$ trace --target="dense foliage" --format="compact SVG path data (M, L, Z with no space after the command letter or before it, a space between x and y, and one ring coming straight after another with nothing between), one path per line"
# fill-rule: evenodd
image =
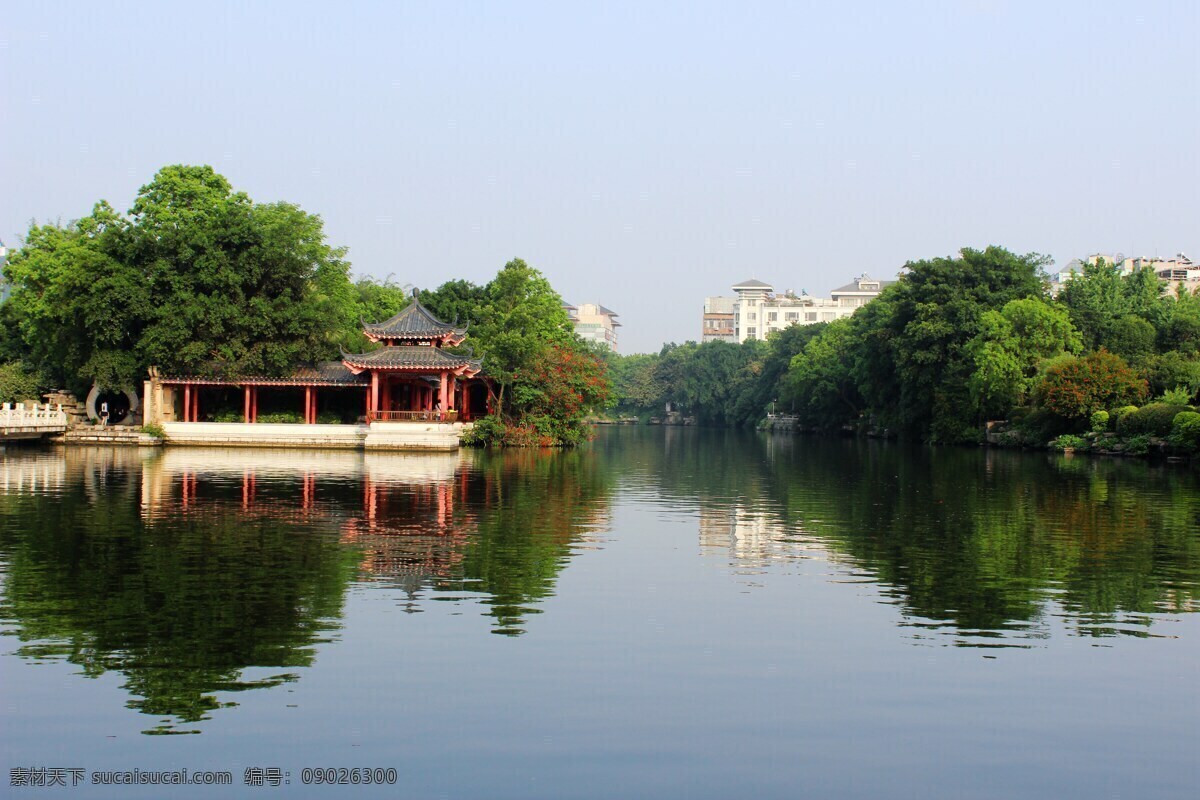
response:
M796 414L800 425L816 429L871 428L939 442L979 441L985 420L1020 418L1030 436L1045 444L1051 437L1087 433L1092 415L1161 395L1176 406L1193 401L1200 389L1200 297L1188 293L1164 294L1159 280L1150 270L1124 276L1109 263L1089 264L1052 298L1043 270L1046 259L991 247L984 250L963 249L957 257L908 262L899 281L849 318L826 324L789 327L763 342L669 345L660 354L609 358L618 413L661 414L668 402L702 424L736 425L757 423L772 409Z
M541 273L518 258L507 263L490 283L482 287L460 280L448 282L436 290L420 293L422 303L440 318L469 323L470 349L483 359L485 372L495 385L495 419L477 425L472 439L479 443L497 442L520 445L576 444L589 436L584 420L607 405L610 393L609 379L598 356L575 335L561 298Z
M3 307L3 322L17 333L4 344L55 383L80 390L93 381L112 386L135 384L152 364L172 374L282 375L303 361L330 356L353 329L357 308L343 250L327 244L320 218L287 203L257 204L209 167L168 166L141 189L128 215L120 215L102 200L89 215L69 225L34 225L5 270L14 287L11 299Z

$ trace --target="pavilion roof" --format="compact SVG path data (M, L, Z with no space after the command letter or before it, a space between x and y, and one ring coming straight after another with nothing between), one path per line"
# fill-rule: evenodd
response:
M310 386L314 385L337 386L353 386L369 384L369 376L356 374L341 361L326 361L301 366L288 375L279 377L243 376L226 378L195 376L162 376L160 380L164 383L172 384L185 383L209 385L242 386Z
M455 370L465 366L470 372L478 372L481 368L481 361L467 356L452 354L441 348L424 346L396 346L394 347L382 347L371 352L356 354L343 353L343 363L348 367L362 369L389 369L426 371L435 370Z
M371 324L363 322L363 332L372 338L435 339L453 335L460 340L466 335L466 327L460 328L453 324L441 321L421 304L414 289L412 302L397 314L383 322Z

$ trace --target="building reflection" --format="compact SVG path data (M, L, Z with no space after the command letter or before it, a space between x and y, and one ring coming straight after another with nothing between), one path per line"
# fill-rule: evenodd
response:
M826 544L796 526L785 522L780 512L739 500L729 504L714 506L702 506L700 512L699 536L700 552L705 555L727 555L736 567L761 570L773 563L804 560L837 562L836 554L831 553Z

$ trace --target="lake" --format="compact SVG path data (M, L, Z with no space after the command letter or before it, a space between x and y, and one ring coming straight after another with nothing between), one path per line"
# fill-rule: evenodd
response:
M11 448L0 454L0 681L6 796L162 797L163 786L102 785L134 770L230 773L232 785L172 787L169 796L546 798L728 797L1196 798L1200 792L1200 483L1193 466L977 449L937 449L880 442L673 428L620 427L575 451L409 454L275 450ZM23 781L65 781L66 787L10 788Z

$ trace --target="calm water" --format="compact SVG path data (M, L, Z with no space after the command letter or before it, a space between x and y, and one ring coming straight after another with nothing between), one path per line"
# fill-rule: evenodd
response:
M972 450L910 449L888 444L671 429L620 428L577 452L426 455L174 449L156 451L10 449L0 455L0 737L6 795L14 768L229 770L232 788L176 787L169 796L608 797L1076 797L1191 798L1200 796L1200 486L1194 467ZM303 785L302 771L314 767L394 767L393 787ZM83 786L75 789L22 789L19 796L162 797L163 788ZM246 768L277 768L288 786L243 786Z

